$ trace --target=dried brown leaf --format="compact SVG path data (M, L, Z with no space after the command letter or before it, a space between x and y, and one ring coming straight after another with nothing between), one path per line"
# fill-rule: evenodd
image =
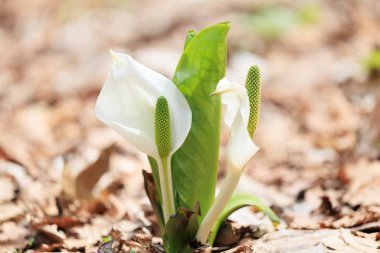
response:
M76 176L73 175L71 168L69 164L65 167L63 174L63 189L65 193L69 196L74 199L89 200L94 198L93 193L93 189L103 174L108 171L109 167L109 163L110 157L114 148L113 144L100 152L98 159L83 170Z
M376 242L367 238L363 238L353 235L350 230L344 229L335 230L281 230L267 234L263 237L254 243L252 247L255 253L272 253L276 252L287 253L308 253L312 252L321 253L332 253L336 252L355 253L377 253L380 245Z
M34 226L37 231L45 236L50 239L50 244L57 243L61 243L66 239L66 235L61 231L59 231L59 229L57 225L55 224L51 224L53 225Z
M1 175L0 173L0 184L1 188L0 195L0 204L6 202L13 200L16 196L18 189L17 183L13 177L9 175Z
M24 214L24 208L19 204L15 204L11 203L13 204L4 204L0 205L0 223L13 219L16 219L20 217Z
M238 243L241 238L242 234L242 227L234 223L226 221L221 227L215 240L214 245L217 246L225 246L232 245Z
M351 182L348 189L346 193L343 197L343 201L344 201L352 206L362 205L363 206L380 206L380 161L375 161L371 162L364 159L358 161L350 164L346 166L346 171L349 178Z

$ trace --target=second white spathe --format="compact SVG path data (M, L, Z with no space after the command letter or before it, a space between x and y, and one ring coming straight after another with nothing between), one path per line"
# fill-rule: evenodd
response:
M246 88L242 85L238 83L230 82L227 78L223 78L218 84L213 94L220 94L222 103L226 106L226 110L224 118L225 123L230 129L230 133L227 150L229 169L236 169L240 170L243 169L250 159L259 149L254 143L247 130L250 109L249 106L249 100Z

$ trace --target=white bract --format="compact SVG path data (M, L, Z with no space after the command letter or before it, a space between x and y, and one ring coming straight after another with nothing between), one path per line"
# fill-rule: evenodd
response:
M113 56L113 65L96 102L96 115L98 119L115 130L125 138L134 146L142 152L156 159L160 157L155 142L154 119L155 107L158 97L163 96L167 99L170 108L171 130L171 141L172 145L170 154L173 154L183 143L189 132L191 125L191 110L185 98L172 81L160 74L150 69L135 61L131 56L124 54L111 52Z
M187 136L190 130L192 117L191 110L185 98L172 81L160 74L148 68L137 62L129 55L111 52L113 59L113 64L96 103L96 115L98 119L115 130L140 151L154 158L157 162L159 168L161 191L162 195L165 223L170 215L174 214L174 202L171 178L171 157L175 151L180 148ZM170 124L170 151L168 157L160 157L155 141L155 110L157 99L162 96L165 97L169 106Z
M216 95L220 94L222 102L226 106L226 110L224 118L225 123L230 129L230 134L227 149L227 174L220 191L217 197L201 224L196 237L200 242L206 242L212 228L235 189L239 181L241 175L246 165L250 159L259 149L253 142L247 128L249 121L250 107L247 89L242 85L228 81L227 78L223 78L218 84L216 89L211 95Z
M227 148L228 162L229 163L228 168L231 169L242 170L250 159L259 149L252 140L247 129L250 111L248 94L246 88L238 83L230 82L227 78L223 78L218 84L216 89L212 94L221 94L221 99L223 104L226 105L226 110L224 120L226 124L230 129L230 135Z

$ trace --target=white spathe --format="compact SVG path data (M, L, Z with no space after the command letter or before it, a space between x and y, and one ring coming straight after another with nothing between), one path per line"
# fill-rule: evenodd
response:
M107 78L96 102L96 107L95 112L98 119L115 130L140 151L158 160L160 157L155 142L154 120L155 116L155 108L158 97L163 96L167 99L170 113L171 137L171 151L169 157L182 145L190 130L192 117L191 110L185 98L172 81L160 74L148 68L137 62L130 56L125 54L111 52L113 59L113 64Z
M219 81L215 91L210 95L221 95L222 103L227 106L224 118L225 123L230 129L230 134L227 149L227 158L228 164L227 169L227 173L220 190L214 202L201 223L196 235L196 240L206 243L214 225L236 188L246 165L251 158L259 149L253 142L247 128L249 119L250 108L249 107L249 99L247 91L245 87L237 83L230 82L227 78L224 78Z
M213 94L221 94L222 103L227 106L224 119L226 124L230 129L230 135L227 149L228 161L230 165L229 168L232 169L243 170L245 166L251 158L259 149L254 143L247 129L250 109L249 106L249 100L246 88L238 83L230 82L227 78L223 78L219 82Z

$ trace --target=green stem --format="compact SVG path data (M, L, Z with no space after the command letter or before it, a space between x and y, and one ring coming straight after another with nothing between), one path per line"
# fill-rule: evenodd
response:
M158 166L159 175L162 197L162 203L164 219L165 224L167 223L171 215L175 213L174 199L172 182L171 163L171 156L165 158L161 158L160 161L157 162Z
M226 176L224 180L220 191L218 195L202 222L197 232L196 239L202 243L206 243L208 239L210 233L216 221L221 214L223 210L233 193L239 181L241 175L241 171L236 169L229 169Z

